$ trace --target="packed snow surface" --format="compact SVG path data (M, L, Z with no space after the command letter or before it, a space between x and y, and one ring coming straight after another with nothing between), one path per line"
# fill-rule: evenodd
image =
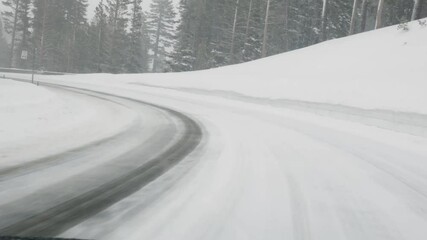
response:
M37 76L38 81L56 83L99 91L154 103L174 109L193 118L204 128L204 142L180 164L138 192L64 233L64 237L104 239L226 239L241 239L402 240L425 240L427 233L427 135L421 133L426 131L427 97L427 29L414 22L409 25L410 31L397 30L396 26L323 43L304 49L244 64L209 70L187 73L118 75L100 74L65 76ZM273 103L282 100L294 101L300 105L297 109Z

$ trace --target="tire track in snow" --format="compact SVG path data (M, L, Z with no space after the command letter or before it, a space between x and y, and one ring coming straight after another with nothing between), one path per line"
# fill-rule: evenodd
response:
M413 112L404 112L382 109L367 109L351 106L336 104L289 99L271 99L246 95L237 92L226 90L208 90L195 88L181 87L171 87L154 85L143 83L134 82L133 84L153 88L165 89L190 93L200 95L204 95L233 100L283 108L292 109L314 113L320 115L332 117L340 119L348 120L395 131L425 137L427 136L427 115Z
M293 229L293 235L295 240L310 240L311 238L309 220L307 213L307 207L301 190L299 185L293 176L289 173L290 172L286 173L287 181L290 193L290 200L292 213Z
M49 167L55 166L59 164L74 160L76 155L84 155L88 152L96 148L101 148L116 141L124 141L127 134L128 134L134 131L134 128L138 127L135 119L131 125L119 132L111 136L88 143L82 146L79 146L61 153L56 154L44 157L28 162L16 165L0 168L0 182L13 178L19 177L41 169L45 169ZM89 97L109 102L120 106L129 109L129 107L117 101L103 97L99 96L92 95ZM16 81L28 83L31 82L25 80L13 78L8 78ZM75 94L86 95L78 92L73 91Z

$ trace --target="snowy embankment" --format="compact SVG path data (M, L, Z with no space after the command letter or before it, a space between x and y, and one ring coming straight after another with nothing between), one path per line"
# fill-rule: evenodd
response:
M427 26L421 26L418 22L410 22L408 31L399 30L394 26L345 38L329 41L313 46L249 63L202 71L184 73L128 75L124 79L122 75L95 74L81 76L80 81L85 82L91 81L104 83L121 81L167 87L214 91L224 91L257 98L296 100L300 101L333 104L348 106L364 109L380 109L401 112L409 112L427 114L427 95L425 91L427 87L427 62L425 58L427 54ZM77 79L72 76L65 76L61 79ZM50 77L56 79L59 77Z
M115 135L122 131L134 122L134 116L131 111L112 103L107 105L104 101L87 96L74 94L64 91L51 89L4 79L0 79L0 167L5 168L22 164L26 162L66 151Z

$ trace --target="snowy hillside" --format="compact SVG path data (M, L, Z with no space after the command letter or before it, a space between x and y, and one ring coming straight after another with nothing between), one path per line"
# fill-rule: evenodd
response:
M369 109L385 109L397 111L427 113L427 93L425 95L427 70L427 26L421 26L416 22L411 22L408 31L399 30L394 26L349 37L330 41L310 47L248 63L204 71L184 73L129 75L82 75L78 77L83 81L100 81L104 82L110 80L142 83L159 86L212 90L229 91L249 96L276 99L285 99L337 104Z

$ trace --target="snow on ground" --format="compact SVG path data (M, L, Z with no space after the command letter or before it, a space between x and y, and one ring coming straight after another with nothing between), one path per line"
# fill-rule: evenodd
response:
M22 163L73 149L98 140L112 136L122 131L131 125L135 117L132 112L114 103L106 104L101 100L52 89L4 79L0 79L0 167L8 167L18 165Z
M106 92L155 103L178 110L197 120L204 127L205 143L182 163L140 191L64 233L65 237L112 239L301 239L398 240L424 240L427 233L427 138L364 124L362 115L348 121L330 116L318 116L312 107L304 112L266 104L261 99L284 99L350 106L348 114L358 115L362 109L398 111L411 118L410 112L423 116L427 113L427 60L427 28L418 26L416 22L410 24L410 32L397 31L396 26L332 41L289 53L245 64L191 73L119 75L101 74L66 76L36 76L39 81L48 81ZM259 103L247 102L237 99L223 98L230 92L258 98Z

